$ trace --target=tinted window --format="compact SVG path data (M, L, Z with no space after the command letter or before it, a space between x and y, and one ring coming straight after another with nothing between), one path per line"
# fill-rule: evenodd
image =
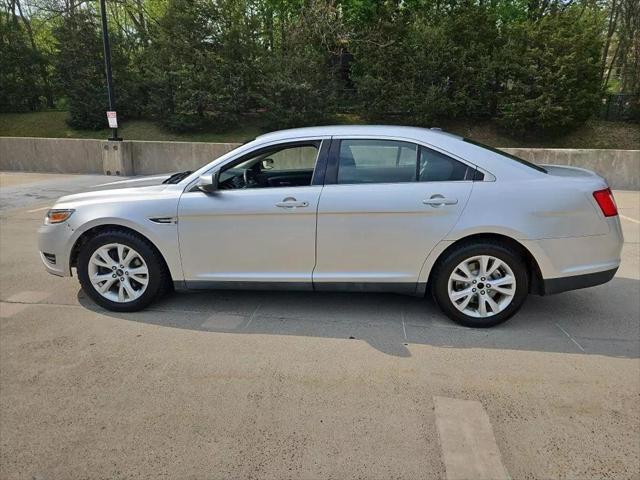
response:
M340 142L337 183L346 184L412 182L416 180L417 170L417 145L405 142L386 140L343 140Z
M464 141L497 154L526 166L543 173L547 173L547 170L540 166L535 164L516 156L486 145L480 143L466 138L465 137Z
M436 151L422 147L420 148L419 171L419 181L425 182L442 181L459 181L467 179L468 166Z

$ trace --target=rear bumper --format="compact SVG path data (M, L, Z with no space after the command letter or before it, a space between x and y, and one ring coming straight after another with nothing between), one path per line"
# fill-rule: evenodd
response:
M535 259L539 268L542 280L561 280L567 277L579 277L611 271L615 271L620 265L620 257L623 244L623 238L620 223L618 217L612 217L608 220L609 226L609 232L605 234L576 237L556 238L520 241L525 246Z
M573 290L590 287L606 283L612 279L617 271L618 267L612 269L593 273L556 278L546 279L543 282L543 292L545 295L558 293Z

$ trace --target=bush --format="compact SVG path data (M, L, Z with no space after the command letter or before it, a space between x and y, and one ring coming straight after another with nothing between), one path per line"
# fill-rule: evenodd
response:
M28 39L23 27L16 21L11 20L6 14L0 12L0 111L7 112L17 112L38 110L45 105L43 82L39 70L46 61L28 44Z
M473 117L489 115L495 102L496 59L494 53L499 44L496 16L486 7L469 3L456 6L446 15L418 6L399 5L386 3L371 17L372 21L355 37L352 48L355 59L352 71L352 78L357 89L360 102L367 118L376 121L387 119L392 114L418 125L428 125L438 119L463 115Z
M262 62L261 77L258 85L259 95L257 100L258 105L266 110L265 117L266 127L272 129L298 127L319 124L329 122L335 112L338 87L337 70L334 59L341 53L340 38L342 27L337 10L329 2L311 1L297 13L295 21L289 22L281 26L279 42L273 50L262 51Z
M573 127L587 120L597 109L601 98L599 64L601 45L597 19L587 11L582 12L577 8L570 8L563 12L554 12L535 21L529 21L516 24L509 33L510 40L504 53L508 68L503 80L505 89L501 96L499 106L502 125L509 131L521 135L530 132L553 133L559 130Z
M244 17L238 15L238 2L227 0L214 3L201 0L170 0L163 16L150 31L152 42L145 55L145 68L148 81L149 113L162 119L166 127L174 131L185 131L191 128L200 128L205 125L214 125L219 131L236 127L239 116L251 107L255 93L255 78L257 74L253 52L255 48L249 40L252 30L243 24ZM218 22L226 20L225 29L218 28Z
M93 16L86 11L79 11L63 17L60 25L53 31L57 44L57 51L55 63L59 86L67 98L70 116L68 122L73 128L98 130L107 127L106 112L108 106L102 49L102 43Z

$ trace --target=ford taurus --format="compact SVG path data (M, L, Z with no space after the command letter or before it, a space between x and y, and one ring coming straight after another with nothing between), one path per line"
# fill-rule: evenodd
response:
M446 315L465 326L486 327L503 322L519 310L528 294L545 295L609 282L619 267L622 237L615 201L605 179L587 170L562 166L540 166L440 130L387 126L333 126L289 130L262 135L193 172L115 182L109 188L62 197L48 212L39 233L39 251L46 270L58 276L70 276L74 268L84 291L100 306L115 311L135 311L145 307L170 289L251 288L393 292L424 296L429 292Z

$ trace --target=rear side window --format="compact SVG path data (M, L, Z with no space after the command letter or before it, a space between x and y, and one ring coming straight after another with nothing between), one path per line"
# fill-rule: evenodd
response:
M475 169L436 151L408 142L389 140L341 140L339 150L337 184L383 183L391 183L451 181L474 180Z
M418 146L408 142L385 140L342 140L339 148L338 171L337 182L343 184L412 182L416 180L417 171L416 167L417 163Z

